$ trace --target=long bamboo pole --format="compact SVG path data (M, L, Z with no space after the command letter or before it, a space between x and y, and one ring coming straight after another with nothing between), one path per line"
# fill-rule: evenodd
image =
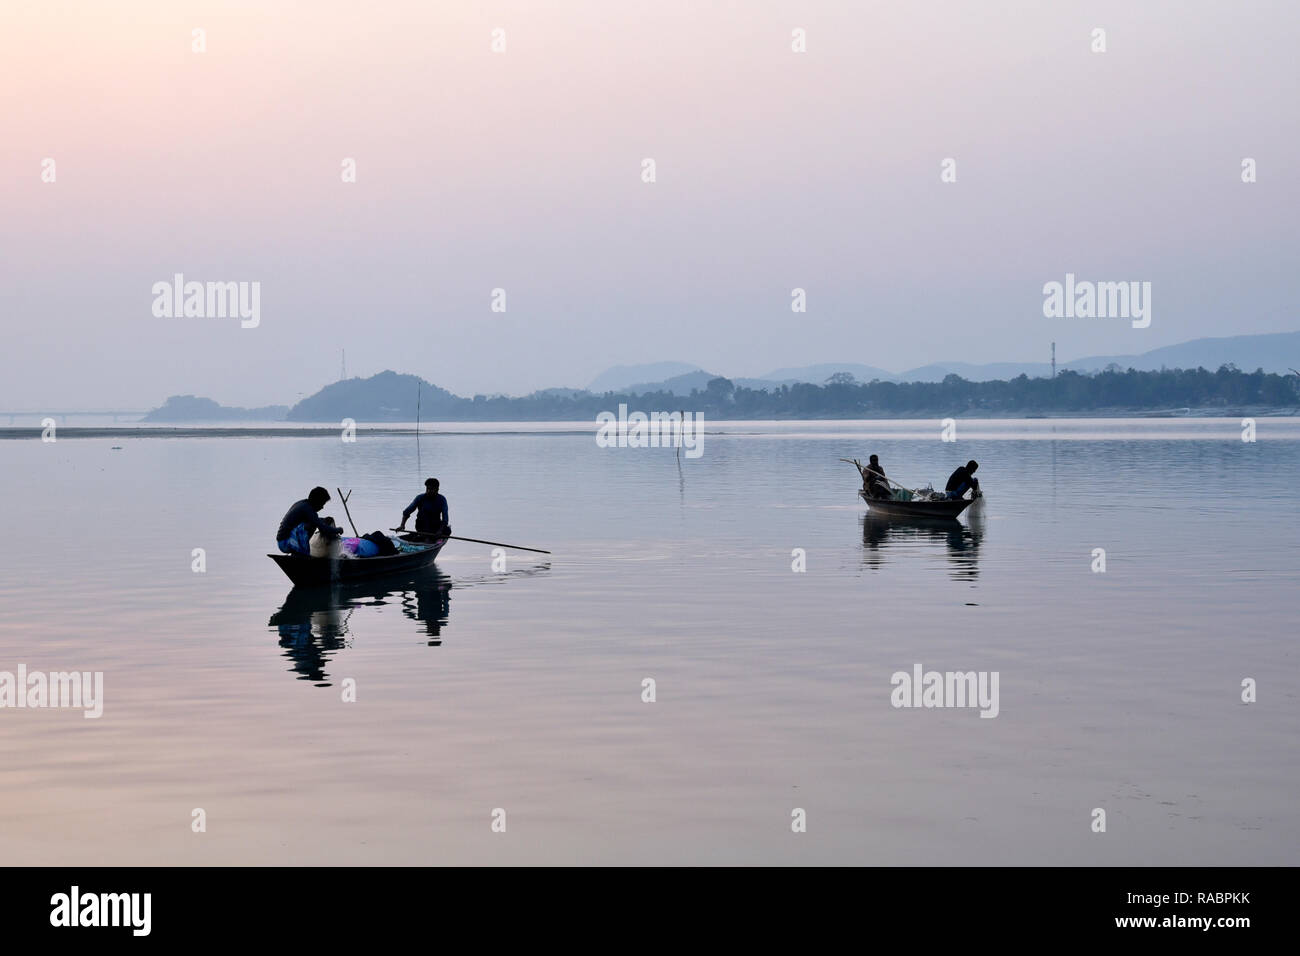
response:
M449 539L484 544L488 545L538 553L551 554L552 552L546 550L513 545L504 543L451 535L441 535L422 532L413 532L403 528L391 528L390 530L410 535L419 535L429 538L445 537Z
M354 532L355 538L360 536L352 519L348 507L348 496L351 492L350 488L348 495L344 495L341 490L336 485L336 490L339 494L342 503L349 522Z

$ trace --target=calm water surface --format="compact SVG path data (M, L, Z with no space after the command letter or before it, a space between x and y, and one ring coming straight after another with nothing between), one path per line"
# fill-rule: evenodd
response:
M410 438L133 438L0 441L0 484L11 534L0 585L0 669L104 671L104 717L92 721L71 710L0 710L0 855L11 864L455 863L1294 864L1300 861L1296 604L1300 422L1260 418L1255 444L1228 420L962 422L954 445L930 422L735 423L711 425L698 461L661 449L601 449L581 426L439 426L449 434ZM295 592L267 555L280 514L315 483L353 489L351 512L362 532L392 526L427 474L441 477L456 533L552 549L552 557L512 551L501 574L488 547L452 541L431 573L329 594ZM976 457L987 499L950 528L867 520L854 469L836 460L875 452L898 480L940 484L955 465ZM890 707L890 675L918 663L927 669L1000 672L1000 715ZM1241 703L1242 679L1258 681L1258 703ZM790 832L793 808L807 811L807 833ZM1107 833L1090 832L1095 807L1107 810ZM191 571L193 548L206 549L206 574ZM206 811L207 832L191 832L192 809ZM506 834L489 828L496 807L507 811ZM1093 549L1106 549L1107 572L1093 573ZM656 681L657 702L641 701L643 679ZM793 549L804 549L807 572L792 572ZM341 700L346 679L355 681L356 703ZM346 521L336 496L325 512Z

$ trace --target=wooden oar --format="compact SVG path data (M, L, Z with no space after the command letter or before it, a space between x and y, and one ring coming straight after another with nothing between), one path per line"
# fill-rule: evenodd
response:
M451 535L442 536L425 532L412 531L402 528L390 528L391 531L407 534L424 536L429 538L444 537L450 539L501 547L538 553L551 554L552 552L545 550L512 545L504 543Z

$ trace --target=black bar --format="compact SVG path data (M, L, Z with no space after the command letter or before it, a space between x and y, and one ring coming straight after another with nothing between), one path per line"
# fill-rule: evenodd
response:
M1289 923L1294 869L1197 867L1106 869L1056 868L920 868L732 869L724 873L693 869L593 873L579 868L545 874L467 868L453 874L435 868L27 868L6 870L0 917L6 942L28 939L58 943L61 936L81 942L137 939L126 909L120 927L51 926L58 893L69 898L75 885L83 907L89 894L149 894L149 938L164 941L278 941L336 945L350 938L365 941L435 931L444 939L457 926L482 943L506 931L536 931L535 946L549 945L580 929L614 946L647 933L666 946L703 914L712 930L724 929L733 943L750 938L762 942L787 932L808 942L834 934L856 941L895 939L925 948L940 942L995 948L1009 942L1082 938L1131 939L1139 945L1204 939L1229 948L1261 930L1275 935ZM1153 925L1118 925L1134 919L1154 919ZM1213 921L1209 929L1186 924L1191 919ZM135 926L142 925L143 895Z

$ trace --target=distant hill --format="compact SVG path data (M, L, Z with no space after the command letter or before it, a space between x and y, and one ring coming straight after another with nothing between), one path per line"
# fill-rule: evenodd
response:
M693 389L703 390L709 381L719 376L700 369L671 377L661 381L634 383L615 391L630 394L639 394L662 391L684 396L690 394Z
M1051 363L1001 363L975 364L960 362L936 363L909 370L898 375L897 380L907 382L941 382L948 374L957 374L968 381L979 382L995 380L1008 380L1023 374L1033 377L1049 377L1051 373Z
M773 380L766 378L755 378L733 377L729 379L738 387L757 389L771 390L784 385L792 385L798 382L794 379Z
M1197 339L1136 354L1091 356L1057 364L1058 370L1099 371L1112 364L1147 371L1169 368L1193 369L1202 367L1212 371L1229 362L1246 371L1263 370L1282 375L1292 368L1300 368L1300 332L1290 332ZM789 379L821 385L835 371L848 371L860 382L870 382L874 377L884 381L937 382L954 373L971 382L1009 380L1023 374L1033 378L1051 376L1051 365L1047 362L1004 362L977 364L962 362L937 362L898 373L855 363L824 364L774 370L764 379Z
M152 423L256 421L261 422L284 421L289 410L289 406L277 405L255 408L249 408L222 406L212 399L190 395L170 396L163 405L147 413L140 421Z
M613 391L624 394L640 394L660 392L669 392L678 396L689 396L693 390L703 391L711 380L723 376L710 372L700 370L672 377L659 382L639 382ZM735 386L748 388L771 389L783 384L793 384L794 380L779 382L766 379L744 378L731 378Z
M614 366L599 375L588 384L587 390L596 394L602 394L608 391L623 391L638 383L653 382L662 382L670 378L701 370L698 365L672 361L666 361L641 365L621 366Z
M531 393L526 397L531 398L572 398L590 393L585 389L581 389L558 387L551 387L538 390Z
M412 375L385 371L369 378L353 378L333 383L295 405L287 414L288 421L340 421L345 418L371 422L415 422L417 415L417 400L421 419L434 420L453 414L468 400L459 398L448 391Z
M873 380L890 381L897 380L898 376L894 373L875 367L858 363L826 363L801 367L776 369L761 378L774 383L806 382L821 385L833 374L840 372L849 372L858 382L867 383Z
M1197 339L1180 344L1159 348L1135 355L1095 356L1065 363L1062 367L1083 371L1099 370L1114 362L1124 369L1155 370L1162 368L1204 368L1212 370L1230 362L1246 372L1261 368L1267 372L1284 374L1291 368L1300 368L1300 332L1290 332Z

